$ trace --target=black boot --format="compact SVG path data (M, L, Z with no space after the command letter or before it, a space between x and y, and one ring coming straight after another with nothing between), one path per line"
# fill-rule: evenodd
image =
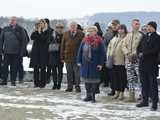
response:
M1 83L0 81L0 85L3 85L1 86L6 85L7 85L7 83L4 79Z
M12 81L11 84L11 86L16 86L16 82L14 81Z
M142 102L136 105L136 107L140 107L138 108L144 107L148 107L149 106L148 102L142 101Z
M62 89L61 88L61 84L58 84L57 87L58 90Z
M159 108L158 107L157 103L152 103L151 111L155 111Z
M53 88L52 86L52 90L56 90L57 88L57 83L55 81Z
M87 102L92 100L92 98L91 93L87 93L86 98L83 99L83 101Z
M61 89L61 81L58 81L57 89L59 89L57 90Z
M80 86L76 86L75 88L77 93L80 93L81 91L81 90Z
M95 97L95 93L92 93L92 98L91 102L94 103L96 102Z
M108 92L108 96L114 96L115 95L115 91L113 89L109 94Z

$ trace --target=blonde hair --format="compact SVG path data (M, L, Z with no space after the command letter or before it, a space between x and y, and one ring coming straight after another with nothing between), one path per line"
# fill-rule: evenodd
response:
M89 30L93 30L97 32L98 32L98 30L96 26L91 26L87 28L87 32L91 31Z

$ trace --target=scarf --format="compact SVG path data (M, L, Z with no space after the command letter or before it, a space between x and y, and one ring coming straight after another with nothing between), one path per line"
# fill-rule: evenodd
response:
M96 49L101 43L102 42L102 38L97 35L93 36L89 36L89 35L85 37L83 43L84 41L83 54L84 58L88 61L91 61L92 55L92 49Z

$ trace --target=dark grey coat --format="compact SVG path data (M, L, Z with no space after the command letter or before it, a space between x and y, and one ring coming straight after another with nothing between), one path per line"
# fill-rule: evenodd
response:
M4 54L19 54L17 55L23 56L24 53L26 49L27 42L27 38L24 28L23 28L18 25L17 24L15 28L13 28L10 26L4 27L0 36L0 53L2 54L4 51Z

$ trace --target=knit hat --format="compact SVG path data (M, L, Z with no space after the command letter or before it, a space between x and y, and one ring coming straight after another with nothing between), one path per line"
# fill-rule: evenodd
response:
M152 21L147 24L150 26L152 26L156 31L157 29L157 23L153 21Z

